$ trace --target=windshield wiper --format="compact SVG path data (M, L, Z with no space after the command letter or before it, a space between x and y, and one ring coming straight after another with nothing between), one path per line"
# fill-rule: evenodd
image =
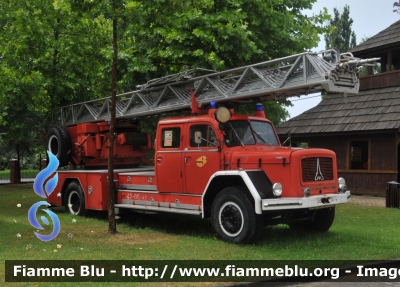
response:
M254 131L256 135L257 136L265 143L269 145L270 146L272 146L272 144L265 140L260 134L255 131Z
M235 135L241 144L243 148L244 146L244 144L240 138L236 131L233 127L229 121L228 123L233 131Z
M251 124L250 126L252 131L257 137L258 135L258 138L262 140L262 141L270 146L272 146L272 144L267 141L257 132L251 127Z

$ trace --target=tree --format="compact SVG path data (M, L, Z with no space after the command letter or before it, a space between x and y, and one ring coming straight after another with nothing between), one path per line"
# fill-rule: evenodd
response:
M104 96L105 78L104 67L108 64L105 52L109 38L110 24L100 15L88 18L72 10L68 2L60 0L51 1L14 0L14 1L0 1L0 133L3 129L8 132L5 140L21 147L32 145L33 139L39 139L40 130L48 128L51 120L51 111L53 107Z
M330 19L329 24L328 31L325 35L326 49L332 48L336 48L342 53L346 52L356 46L356 36L355 32L351 28L353 21L350 17L350 7L346 4L341 15L337 8L334 8L334 15L333 19Z

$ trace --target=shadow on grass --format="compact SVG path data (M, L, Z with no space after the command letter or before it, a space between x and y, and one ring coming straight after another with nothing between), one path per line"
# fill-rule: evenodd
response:
M124 211L117 220L117 225L124 224L133 229L146 229L173 235L196 237L208 239L213 239L217 236L212 228L211 222L209 218L203 219L199 216L165 213L147 214L128 211ZM319 233L290 229L287 225L265 226L262 233L256 245L286 244L290 245L294 241L308 241L313 240L317 241L323 239L335 240L337 236L336 232ZM86 210L84 217L98 220L108 222L108 215L106 211ZM63 207L51 208L58 213L67 213Z
M214 239L216 235L213 229L209 218L205 219L195 216L164 213L154 214L143 214L131 212L123 215L118 221L119 224L127 224L130 228L149 229L160 232L164 232L169 234L178 235L191 236L203 238ZM324 234L291 229L286 225L280 225L276 226L270 226L264 227L262 235L256 245L262 244L279 243L287 242L288 245L295 240L307 240L307 241L323 237L326 238L336 237L335 233L329 232Z
M189 215L184 215L168 213L146 214L131 212L130 213L122 214L118 222L119 223L127 224L130 228L149 229L176 235L186 235L190 236L207 237L213 236L213 232L210 221L209 219L203 219L197 216Z

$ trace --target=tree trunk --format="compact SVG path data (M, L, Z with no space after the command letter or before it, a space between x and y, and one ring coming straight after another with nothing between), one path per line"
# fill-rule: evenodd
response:
M109 224L108 233L112 234L116 234L115 208L114 210L115 196L114 171L113 161L114 145L114 132L116 112L115 105L116 101L116 97L117 65L118 52L117 41L117 20L116 9L118 0L114 0L113 3L113 50L112 73L112 80L111 87L112 89L110 110L111 114L109 136L109 146L108 169L108 216Z

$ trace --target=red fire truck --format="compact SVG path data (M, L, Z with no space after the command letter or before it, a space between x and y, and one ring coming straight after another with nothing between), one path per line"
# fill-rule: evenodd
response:
M306 53L225 71L198 76L199 69L154 80L134 91L117 96L117 121L115 131L114 158L114 174L116 190L116 212L126 209L142 212L167 212L202 216L211 219L213 229L224 240L237 243L248 243L256 241L265 225L287 224L292 228L326 232L333 223L336 205L347 202L350 196L343 178L338 178L335 152L323 149L302 149L282 146L272 124L266 117L261 104L255 104L254 115L239 115L231 108L232 103L256 103L323 91L334 93L357 93L359 83L356 73L360 63L370 62L351 57L344 60L335 49L320 53ZM59 160L61 166L70 165L72 169L58 172L58 186L48 199L49 204L63 206L72 214L81 215L87 210L108 210L108 173L107 169L110 108L110 97L58 108L54 114L55 125L48 130L47 147ZM155 139L141 132L140 124L152 115L158 115L182 109L183 115L159 120ZM147 152L151 149L155 150L153 166L142 166Z

